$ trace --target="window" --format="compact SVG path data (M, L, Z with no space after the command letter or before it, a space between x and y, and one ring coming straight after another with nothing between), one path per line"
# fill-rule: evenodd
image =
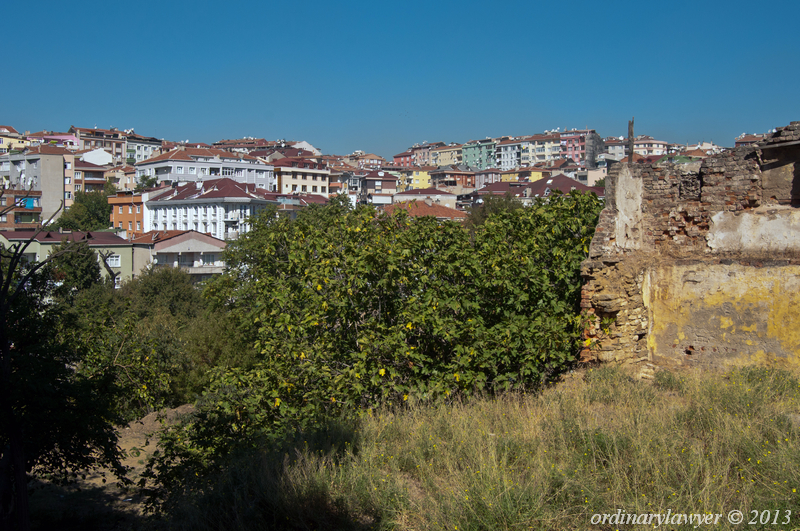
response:
M118 224L118 228L121 229L122 229L122 221L119 221Z
M81 185L79 184L75 184L74 188L76 192L82 191L81 190Z
M189 167L189 174L196 174L196 167Z
M69 185L71 184L71 177L65 177L64 182L64 184Z
M65 199L69 200L72 199L72 193L68 191L66 191L65 194Z
M312 178L313 181L317 181L318 180L318 176L317 175L313 175Z
M176 173L179 174L183 174L184 172L184 168L181 166L177 166L176 169Z
M292 187L292 192L296 192L297 190L297 186L299 185L293 184Z
M317 186L312 186L312 192L315 193L317 192Z
M208 173L208 168L204 167L202 167L201 170L201 175L207 175Z
M139 221L136 222L136 227L137 231L140 231L141 229L141 222Z
M121 214L123 213L123 207L121 204L118 209L118 213Z
M302 185L301 190L303 192L307 192L307 187L306 185Z
M321 193L326 193L326 187L324 186L322 187L321 188Z
M234 168L224 167L222 169L222 175L225 176L232 176L234 173Z
M116 268L120 268L121 266L121 256L119 255L112 255L107 258L107 263L109 267Z
M128 214L132 214L132 205L129 205L128 208Z
M136 207L136 211L137 213L141 213L141 205L137 205Z
M130 220L128 223L128 230L132 230L132 223Z
M81 179L82 175L82 172L80 171L75 171L74 173L74 177L77 179Z

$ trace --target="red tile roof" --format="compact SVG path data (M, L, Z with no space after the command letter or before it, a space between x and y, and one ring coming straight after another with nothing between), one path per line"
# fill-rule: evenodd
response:
M227 159L256 161L256 158L246 154L235 153L225 150L213 148L193 148L188 147L184 148L175 148L167 152L137 163L140 164L147 164L167 160L185 161L190 162L199 157Z
M10 133L19 134L19 133L16 129L11 126L4 125L0 125L0 132L6 132Z
M398 210L404 210L408 212L409 216L414 217L432 216L439 219L462 220L466 218L466 213L461 211L444 206L436 204L429 205L423 201L414 200L409 202L394 203L385 207L383 211L392 214Z
M75 154L71 151L61 147L52 146L48 145L41 145L37 146L33 146L26 148L25 152L30 153L46 155L71 155Z
M115 234L110 232L81 232L77 231L67 232L31 230L22 230L20 231L4 231L0 232L1 235L10 241L17 241L33 239L38 242L43 243L58 243L66 239L68 241L88 241L90 246L125 245L129 243Z
M431 187L430 188L418 189L407 190L399 193L395 195L411 195L426 196L433 195L452 196L456 195L449 192Z

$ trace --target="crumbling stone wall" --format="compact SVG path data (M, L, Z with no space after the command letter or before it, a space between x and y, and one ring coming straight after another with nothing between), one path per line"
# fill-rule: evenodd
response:
M606 203L582 271L585 284L582 293L582 308L593 318L585 333L588 344L581 355L584 360L643 362L660 365L723 365L756 361L800 364L800 311L792 311L800 301L800 171L800 122L792 122L758 145L729 150L698 163L653 165L621 164L612 168L606 180Z

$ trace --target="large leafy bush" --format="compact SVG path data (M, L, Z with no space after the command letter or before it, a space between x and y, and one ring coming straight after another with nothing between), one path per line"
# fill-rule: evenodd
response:
M532 207L493 214L472 234L457 224L428 217L413 219L401 213L389 217L364 206L350 212L338 205L309 209L292 222L269 211L255 223L254 230L229 246L225 257L229 270L210 287L209 294L230 309L257 347L258 361L248 369L217 368L195 418L163 435L164 453L157 468L166 487L172 464L180 462L196 472L237 447L263 444L263 437L388 403L441 399L460 394L533 388L574 360L579 336L580 261L585 257L601 205L596 196L574 193L538 201Z

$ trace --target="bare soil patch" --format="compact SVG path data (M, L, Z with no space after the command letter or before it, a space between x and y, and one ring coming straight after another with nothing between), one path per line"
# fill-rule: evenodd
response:
M121 486L111 472L106 470L98 470L81 475L70 485L60 486L47 481L35 481L31 483L33 491L30 499L32 526L33 530L75 530L128 531L148 529L147 522L143 515L142 500L136 488ZM145 417L118 428L119 444L124 456L123 464L130 469L128 477L136 484L142 473L149 458L156 449L157 438L153 436L165 423L174 423L181 416L193 411L193 405L184 405L177 408L154 412Z

